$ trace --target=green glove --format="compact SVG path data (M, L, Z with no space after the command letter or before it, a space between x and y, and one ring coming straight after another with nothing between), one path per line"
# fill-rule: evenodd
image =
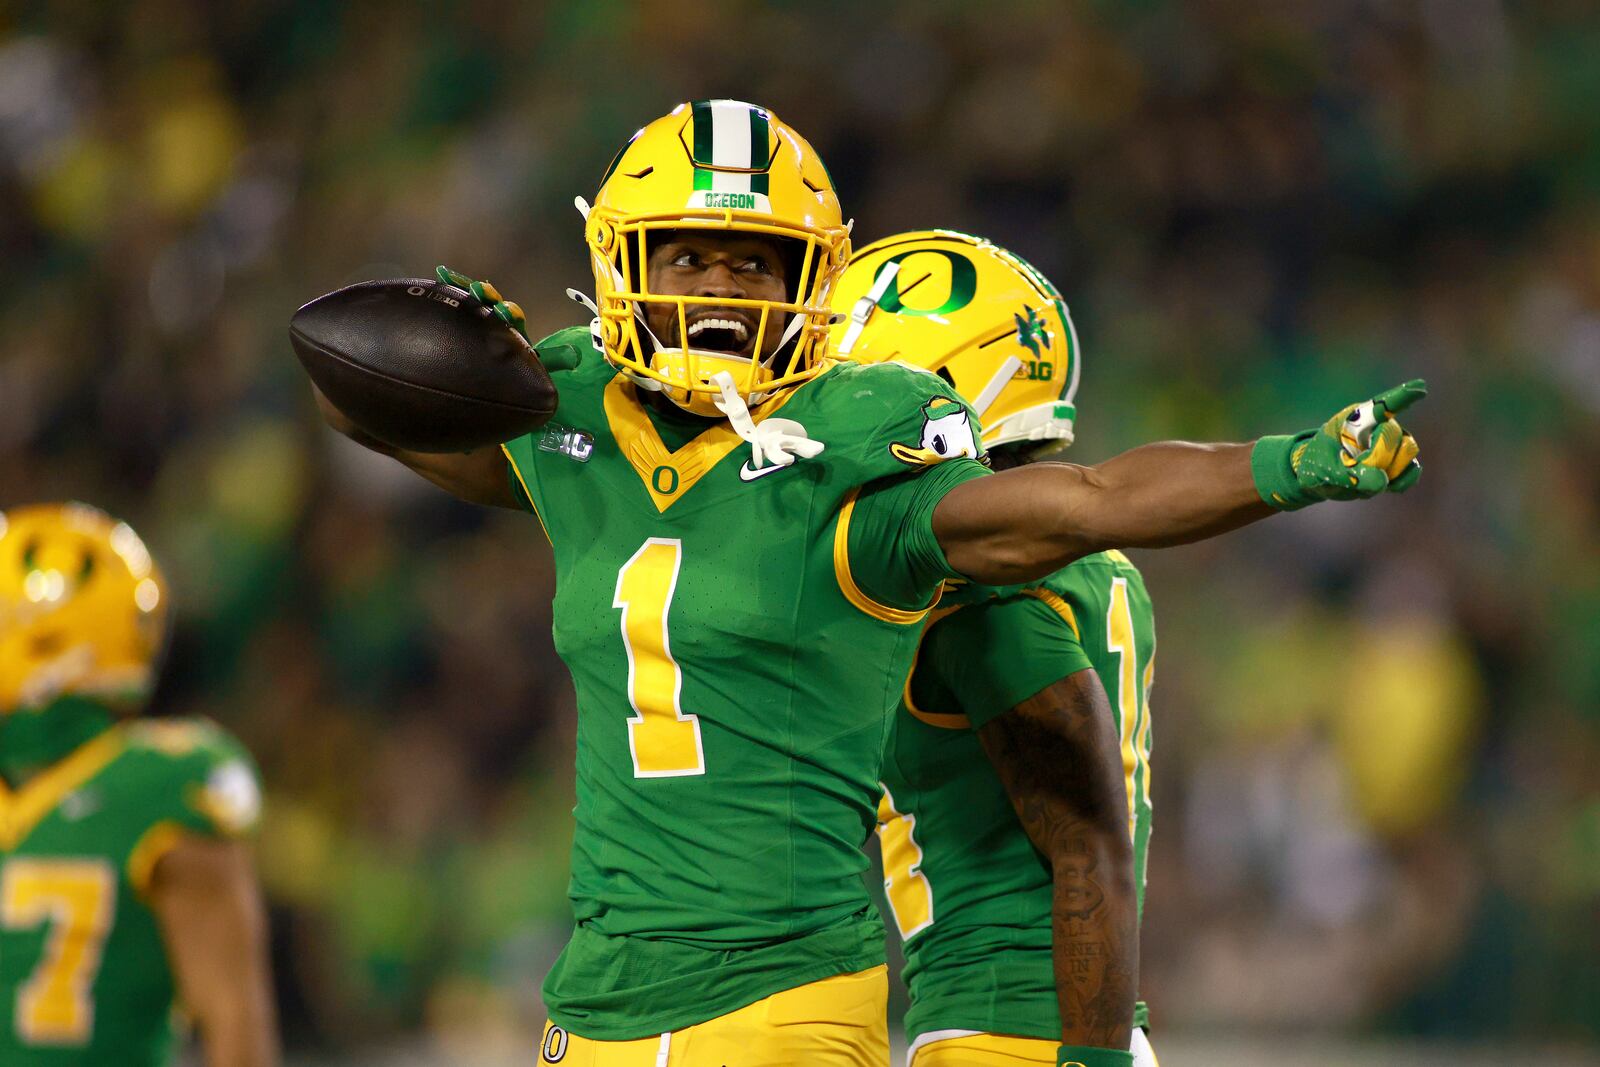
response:
M1069 1046L1064 1045L1059 1048L1057 1060L1058 1067L1132 1067L1134 1061L1131 1052L1127 1051L1091 1047Z
M1365 402L1345 407L1319 428L1290 436L1271 436L1260 439L1252 451L1251 464L1257 490L1263 501L1280 510L1294 510L1322 500L1364 499L1385 491L1404 492L1418 481L1421 471L1417 442L1393 417L1426 395L1426 383L1419 379L1401 384Z
M436 269L436 275L441 282L469 292L478 302L489 308L501 320L531 342L527 331L525 315L519 305L514 302L504 300L496 288L489 282L475 280L440 264Z

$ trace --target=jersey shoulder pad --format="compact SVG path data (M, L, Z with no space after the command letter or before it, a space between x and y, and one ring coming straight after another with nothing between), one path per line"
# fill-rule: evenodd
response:
M832 448L836 441L878 469L873 476L878 477L914 470L963 457L981 460L983 453L979 423L974 412L946 381L925 370L895 361L869 364L842 362L830 369L812 385L814 412L827 427L824 439ZM851 440L837 440L846 433Z
M1054 598L1059 599L1076 615L1098 617L1104 614L1110 605L1112 585L1121 579L1128 587L1134 609L1150 601L1142 575L1126 555L1118 550L1110 550L1084 557L1039 581L1019 588L1049 602Z
M533 344L534 349L545 369L553 375L573 371L601 356L589 326L572 326L558 330Z
M210 836L237 837L251 833L260 821L261 793L255 763L241 743L215 723L203 718L137 720L124 727L126 748L123 760L129 767L128 778L137 799L150 813L152 823L169 820L188 830Z
M502 444L512 460L525 475L540 451L540 441L546 451L559 452L586 461L592 437L579 426L593 429L593 424L602 420L602 399L605 387L618 373L595 346L594 338L587 326L573 326L556 331L534 344L535 353L544 365L557 389L557 407L546 425Z

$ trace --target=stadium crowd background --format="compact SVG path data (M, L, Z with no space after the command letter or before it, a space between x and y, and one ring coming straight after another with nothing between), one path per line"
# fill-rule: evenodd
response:
M1592 1046L1600 1037L1600 97L1600 15L1580 0L1212 3L750 5L725 2L440 5L143 1L120 5L60 1L0 12L0 505L75 496L133 521L172 575L181 618L160 711L213 715L249 743L264 771L270 809L259 847L289 1048L337 1055L404 1039L448 1060L527 1051L542 1017L537 984L565 937L574 701L548 636L551 566L535 522L466 507L323 430L285 338L288 314L311 296L366 277L427 275L438 261L495 281L544 330L582 320L562 288L590 286L572 195L586 194L632 129L684 98L726 94L770 104L828 159L860 240L937 224L987 235L1032 260L1064 290L1084 345L1078 461L1160 437L1239 439L1308 426L1338 405L1410 376L1427 376L1433 393L1412 415L1428 474L1408 498L1310 509L1206 546L1138 555L1158 607L1155 812L1143 984L1160 1031L1387 1034Z

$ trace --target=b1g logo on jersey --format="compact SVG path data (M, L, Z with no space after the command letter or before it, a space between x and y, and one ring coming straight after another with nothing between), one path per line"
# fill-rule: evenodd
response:
M583 431L555 425L547 425L539 441L539 448L543 451L559 453L583 463L588 462L593 452L593 437Z
M559 1026L551 1025L546 1032L541 1051L541 1062L548 1063L558 1063L563 1059L567 1051L569 1036L567 1032Z
M961 403L942 397L934 397L922 409L924 421L919 442L914 446L894 442L889 445L890 452L898 461L913 466L927 466L962 456L976 458L978 454L967 409Z

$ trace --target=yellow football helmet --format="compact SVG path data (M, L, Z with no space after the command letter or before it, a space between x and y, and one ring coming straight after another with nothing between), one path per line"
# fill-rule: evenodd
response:
M854 253L834 293L834 307L840 318L832 334L835 355L870 362L897 359L942 375L974 406L983 427L982 440L986 448L1015 443L1058 441L1062 448L1074 439L1075 397L1080 371L1079 345L1068 309L1054 286L1023 259L983 239L944 229L904 233L878 241Z
M738 393L750 404L818 373L830 319L829 296L849 254L848 230L825 166L807 142L765 108L729 99L686 103L635 133L606 170L592 208L580 202L596 285L597 337L607 357L643 388L659 390L681 407L714 418L721 414L712 402L721 392L712 377L730 371ZM788 302L701 296L668 296L650 293L647 266L650 249L677 230L730 232L783 239L791 251ZM710 305L747 309L758 324L753 357L687 346L687 318L692 308ZM649 305L672 306L683 346L669 347L651 333L643 313ZM781 343L769 357L760 357L769 332L782 329Z
M168 591L165 580L136 532L91 506L70 503L26 506L0 512L0 714L44 707L63 694L85 695L120 705L140 703L151 692L167 636Z

